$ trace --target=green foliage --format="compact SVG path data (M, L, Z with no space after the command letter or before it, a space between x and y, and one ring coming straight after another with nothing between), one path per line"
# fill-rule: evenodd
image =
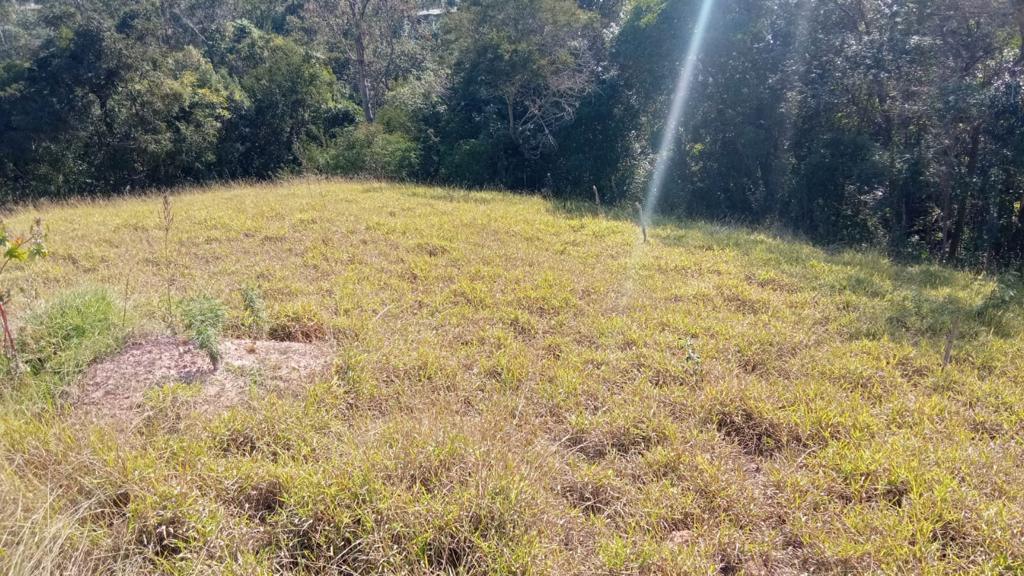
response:
M446 95L446 113L437 118L435 133L439 149L439 173L448 181L469 185L502 184L512 187L540 189L546 178L548 157L558 151L560 131L572 123L581 101L595 88L598 72L595 65L601 44L597 17L573 3L562 0L478 0L461 5L459 11L451 16L446 29L446 60L450 65L451 85Z
M102 28L84 25L73 30L66 41L51 40L25 71L0 79L0 123L10 136L0 139L0 149L11 164L0 163L0 179L27 196L64 196L93 193L97 189L112 191L142 185L156 185L209 177L214 169L217 145L231 103L239 97L237 87L216 71L199 50L189 47L174 51L157 51Z
M13 237L0 221L0 275L4 272L12 262L23 262L33 259L46 257L48 253L44 240L44 232L41 219L37 218L31 229L30 233L26 236ZM2 354L5 358L4 365L0 367L0 373L5 373L10 367L11 357L16 351L9 317L5 308L10 294L0 286L0 329L2 329Z
M215 371L219 368L221 357L220 347L223 328L226 316L226 309L218 300L208 297L203 296L187 298L179 303L181 318L187 334L194 345L200 350L207 354Z
M1005 337L1018 333L1024 328L1024 282L1020 273L1009 273L998 282L989 295L976 309L976 319L984 326Z
M228 69L238 81L247 98L234 107L220 144L221 166L230 173L240 176L270 176L297 165L300 144L309 131L322 127L329 118L333 118L336 84L333 74L325 65L291 40L263 32L246 22L235 22L226 27L223 41L217 46L215 59Z
M464 186L472 186L481 187L500 179L500 175L495 173L496 167L501 167L501 152L504 148L490 139L470 139L458 140L439 161L439 173L445 180Z
M248 284L241 289L242 307L242 317L241 322L243 328L250 337L254 339L261 339L266 338L270 324L265 302L259 289Z
M210 31L216 42L204 43L205 52L194 46L153 46L141 31L152 14L134 12L114 28L95 21L64 28L65 35L49 39L26 66L4 64L0 71L0 167L0 185L23 198L82 195L208 179L227 174L239 176L269 176L297 164L297 146L307 131L323 129L328 121L340 121L332 114L336 83L329 69L292 41L257 30L247 23L225 24L223 31Z
M387 132L378 124L368 124L364 123L341 130L321 145L308 143L303 150L303 163L305 167L321 174L353 176L364 176L397 180L407 179L415 174L419 161L417 144L401 134Z
M44 233L41 220L37 218L28 235L24 236L14 236L0 223L0 272L4 271L11 262L24 262L29 260L48 256L48 251L44 242Z
M19 358L39 382L45 382L51 387L48 393L54 394L70 383L94 361L118 349L124 340L125 332L122 324L120 310L113 297L107 290L98 288L77 291L61 295L43 308L29 316L19 334Z

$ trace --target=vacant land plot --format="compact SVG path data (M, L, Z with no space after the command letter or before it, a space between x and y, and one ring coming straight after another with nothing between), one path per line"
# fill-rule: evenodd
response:
M304 181L198 190L172 196L173 224L166 236L159 196L21 210L7 222L20 230L38 214L45 220L51 257L7 276L26 371L7 366L0 412L0 571L7 573L596 574L996 573L1024 571L1024 348L1020 310L997 281L932 266L903 267L871 254L833 253L752 230L662 221L644 245L629 218L512 195L375 184ZM203 294L226 303L233 356L245 358L245 341L256 338L243 318L242 287L258 291L266 305L266 324L253 348L272 341L301 344L296 362L318 366L301 380L229 358L220 370L234 370L231 402L219 402L201 376L149 380L120 414L135 419L129 427L89 416L94 402L78 402L103 359L176 335L173 301Z

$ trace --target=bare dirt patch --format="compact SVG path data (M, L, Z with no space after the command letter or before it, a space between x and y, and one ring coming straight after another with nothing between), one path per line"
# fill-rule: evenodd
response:
M195 387L194 405L202 412L214 412L239 403L244 400L251 390L296 389L311 384L330 367L330 358L324 346L302 343L240 340L226 340L221 345L222 361L220 369L214 371L206 355L189 342L170 337L162 337L135 343L116 355L92 366L80 380L74 403L84 411L99 416L130 418L144 409L147 392L171 384L189 384Z

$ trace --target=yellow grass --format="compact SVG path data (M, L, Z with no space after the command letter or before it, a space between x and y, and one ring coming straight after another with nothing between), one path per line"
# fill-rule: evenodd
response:
M11 382L0 410L0 572L235 574L566 574L987 573L1024 571L1024 341L1018 308L997 316L977 312L996 287L994 280L931 266L902 267L872 253L836 253L746 229L664 221L654 227L646 246L626 214L601 217L588 208L508 194L298 179L284 184L211 188L174 195L171 246L164 246L159 196L22 209L6 222L20 230L38 213L46 220L51 257L0 279L14 289L10 309L19 324L61 294L85 287L105 287L126 305L133 337L166 331L167 300L206 294L226 302L235 320L241 315L241 286L258 286L267 304L272 336L326 341L335 356L333 373L298 396L254 388L247 404L211 418L186 409L156 411L138 431L83 423L61 393L33 394L34 379ZM943 371L944 347L957 324L950 365Z

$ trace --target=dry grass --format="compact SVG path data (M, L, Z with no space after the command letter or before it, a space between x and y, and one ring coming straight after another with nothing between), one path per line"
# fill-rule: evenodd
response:
M811 246L751 231L696 223L657 222L644 245L627 212L605 218L590 209L511 195L358 183L297 180L286 184L194 190L173 197L174 223L170 236L175 296L210 294L230 305L229 336L246 337L240 287L257 286L266 302L267 332L274 339L323 343L333 350L333 369L301 397L272 395L214 416L199 410L154 411L154 423L128 432L67 417L73 406L34 401L33 380L15 384L0 413L0 571L19 573L332 574L565 574L1010 573L1024 571L1024 353L1019 308L1007 307L999 318L974 314L995 286L990 280L931 266L900 267L873 253L827 253ZM107 286L120 293L129 275L131 330L138 335L161 333L168 299L160 198L133 198L26 209L13 216L18 227L40 212L47 222L52 258L15 278L12 312L22 318L64 292L84 286ZM941 369L946 337L959 318L961 325L949 368Z

